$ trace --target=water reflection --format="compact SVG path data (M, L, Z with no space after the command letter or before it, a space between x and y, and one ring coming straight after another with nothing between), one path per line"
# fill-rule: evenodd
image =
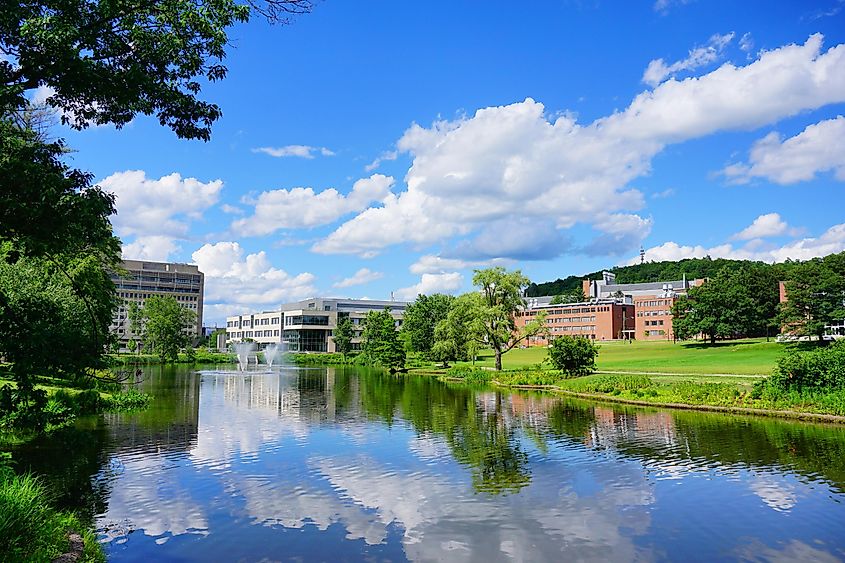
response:
M143 383L157 398L152 410L87 422L73 433L18 453L34 467L64 484L65 498L94 514L112 559L259 560L264 558L434 560L608 560L710 559L845 558L845 437L841 428L752 418L607 406L535 393L511 393L442 383L430 378L397 376L360 369L311 369L244 372L152 369ZM78 441L66 466L47 455L66 447L70 439Z

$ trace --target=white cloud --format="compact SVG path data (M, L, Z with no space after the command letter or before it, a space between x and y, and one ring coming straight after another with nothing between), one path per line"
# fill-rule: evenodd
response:
M705 46L697 47L689 51L687 58L667 65L662 58L653 60L649 64L643 76L642 81L652 87L656 86L662 82L668 77L672 77L679 72L686 70L693 70L709 64L720 58L724 49L734 37L735 33L731 32L723 35L714 34Z
M652 193L650 196L653 199L663 199L671 197L676 194L676 190L673 188L668 188L659 192Z
M384 152L372 162L365 167L365 171L369 172L376 169L380 166L382 162L387 161L395 161L398 157L398 151L388 151Z
M644 206L643 193L626 187L633 180L650 172L652 158L668 145L726 130L749 130L807 110L845 100L845 45L839 45L821 54L822 36L813 34L803 45L790 45L760 54L758 59L742 68L727 63L709 74L680 81L670 80L637 96L625 110L580 126L570 114L549 118L543 105L531 99L509 105L481 109L471 116L435 123L429 128L413 124L396 144L399 151L409 153L414 160L405 177L407 190L384 199L382 207L366 209L313 246L314 252L373 255L389 245L408 243L419 247L459 236L472 235L492 223L518 215L541 226L551 220L557 229L567 229L578 223L595 225L609 215L634 213Z
M180 174L173 173L157 179L147 178L143 170L116 172L99 182L99 186L116 196L116 215L111 218L118 236L123 237L135 237L134 241L124 246L125 257L142 257L153 260L167 260L170 254L177 249L176 240L187 238L190 222L200 219L204 211L217 203L223 184L222 180L203 182L194 178L182 178Z
M367 178L362 178L355 182L350 193L345 195L332 188L317 192L310 188L281 189L262 192L256 200L249 202L254 204L254 215L233 221L232 228L236 233L245 236L266 235L282 229L310 228L334 222L346 214L363 210L371 203L383 200L389 196L394 179L380 174L375 174Z
M436 274L426 273L421 276L420 282L412 286L399 289L395 293L397 298L403 300L413 300L420 294L430 295L436 293L451 293L459 289L463 283L463 275L458 272L448 272Z
M282 303L306 298L318 294L314 284L316 277L307 271L296 275L291 275L271 264L264 251L247 255L238 242L219 242L214 244L205 244L192 254L192 259L205 275L206 320L225 321L225 313L256 311L277 306Z
M645 219L635 214L616 213L597 218L594 227L603 233L592 240L583 250L590 255L618 255L637 247L649 235L654 221L650 218Z
M350 277L344 279L334 284L333 287L338 288L344 288L358 285L362 285L380 279L385 275L381 272L376 272L372 271L367 268L362 268Z
M845 222L831 227L820 236L795 239L781 246L761 244L758 238L741 247L736 247L731 244L724 244L708 248L700 245L686 246L670 241L646 250L646 261L675 261L687 258L698 258L705 257L763 261L768 262L782 262L788 259L805 260L845 251ZM639 257L633 257L627 262L631 264L639 263Z
M669 12L669 8L673 5L685 5L690 3L694 0L656 0L653 6L654 11L659 12L664 15Z
M151 236L139 236L131 243L123 245L122 252L123 258L140 260L161 261L166 261L169 256L180 249L173 237L160 235L153 235Z
M238 215L244 215L244 210L238 207L228 204L221 205L221 209L224 213Z
M451 258L434 255L424 255L411 265L409 269L411 273L419 275L426 274L442 274L453 270L484 268L494 266L501 266L505 267L510 266L513 262L507 259L477 260L465 260L457 258Z
M789 228L786 222L776 213L769 213L757 217L752 224L732 237L734 240L747 240L777 236L782 235L788 232Z
M750 32L745 32L741 37L739 41L739 46L741 50L747 53L751 52L754 46L754 42L752 36Z
M308 159L313 159L318 154L325 156L334 156L335 152L325 147L317 147L305 145L288 145L280 147L260 147L252 149L252 152L259 153L263 153L273 157L296 157Z
M832 171L836 179L845 182L845 116L838 117L807 126L802 132L784 141L779 134L774 132L755 142L751 149L748 164L731 164L723 170L724 175L733 183L747 183L757 176L782 185L812 180L817 174Z

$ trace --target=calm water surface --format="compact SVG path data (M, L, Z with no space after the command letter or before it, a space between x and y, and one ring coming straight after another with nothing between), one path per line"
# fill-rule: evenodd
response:
M111 561L409 560L422 561L699 560L845 561L845 428L712 414L627 408L538 394L516 393L442 383L427 377L397 376L355 368L285 368L271 372L240 373L224 369L150 368L142 385L157 398L148 412L87 420L76 429L18 453L35 470L47 475L61 488L61 501L92 516Z

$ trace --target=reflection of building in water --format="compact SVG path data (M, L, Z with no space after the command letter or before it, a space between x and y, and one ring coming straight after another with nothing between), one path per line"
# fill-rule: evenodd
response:
M200 387L200 374L192 373L174 378L171 374L164 375L160 372L155 375L148 375L148 379L141 385L141 390L149 393L156 397L156 402L152 408L135 413L105 413L104 416L116 453L123 451L143 452L188 451L196 444L197 440Z
M336 372L333 367L323 370L310 370L304 373L270 373L257 375L241 374L218 376L223 382L225 400L239 406L275 411L281 417L292 417L309 422L336 421L338 416L338 407L336 395ZM344 378L343 385L350 386L357 396L358 383L357 378Z
M634 442L649 447L663 448L676 445L679 441L672 415L666 412L618 412L611 408L598 406L593 409L595 418L595 422L591 427L588 435L584 436L584 444L590 447L602 448L615 447L622 442Z

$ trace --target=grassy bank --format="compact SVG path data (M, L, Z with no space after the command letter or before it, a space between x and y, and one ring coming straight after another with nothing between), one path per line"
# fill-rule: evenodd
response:
M212 352L202 349L196 349L193 355L183 353L179 353L175 363L190 364L214 364L237 363L237 358L235 354L224 352ZM112 366L145 365L155 365L163 363L158 355L150 354L134 354L123 353L119 354L109 354L109 361Z
M783 345L763 339L744 339L735 341L719 342L712 346L695 342L674 343L667 341L598 342L601 348L596 364L599 371L607 371L701 375L711 374L764 375L770 374L783 350ZM545 346L512 350L503 356L503 369L521 369L542 363L548 354ZM485 350L479 356L475 365L483 367L494 367L493 351Z
M820 391L816 390L778 390L759 384L762 380L758 378L697 376L652 376L641 374L598 374L568 379L557 372L545 370L516 370L497 372L479 369L456 368L445 372L441 377L473 383L488 383L509 387L535 387L593 398L662 406L715 407L721 409L744 411L748 409L764 414L783 416L810 414L829 415L845 417L845 390Z
M81 558L74 560L86 562L102 562L106 559L92 531L72 513L57 511L51 506L50 493L38 478L28 475L15 475L8 465L8 456L0 459L0 553L3 561L30 561L47 562L74 549L68 535L71 531L80 535L82 540Z

